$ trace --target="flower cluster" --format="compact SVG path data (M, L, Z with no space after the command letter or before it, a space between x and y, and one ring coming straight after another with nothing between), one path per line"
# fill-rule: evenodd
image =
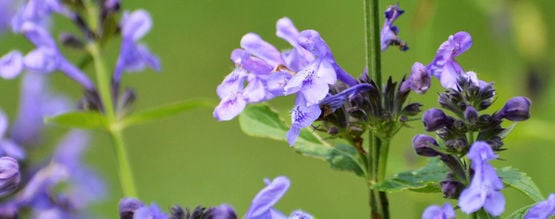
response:
M438 78L442 86L447 90L439 95L439 104L446 110L451 112L452 116L437 108L431 108L424 113L422 120L426 131L433 132L442 140L439 144L432 136L418 135L413 138L413 147L417 154L427 157L438 157L448 167L449 172L444 180L440 184L445 198L459 199L459 206L462 211L469 214L477 211L483 207L485 211L494 216L499 216L504 210L504 198L500 191L503 187L503 183L497 175L495 169L487 162L498 157L495 153L505 150L503 140L508 130L502 127L503 120L516 121L527 120L530 116L530 100L525 97L515 97L509 100L500 111L490 114L480 112L489 108L495 97L495 91L492 83L487 83L478 79L474 72L465 72L454 58L470 48L473 39L467 32L459 32L451 36L440 46L434 59L423 71ZM465 157L471 161L468 167Z
M234 209L230 206L225 204L212 208L206 208L198 205L194 210L184 209L178 205L170 209L170 216L167 215L155 204L146 205L136 199L130 198L125 198L120 201L119 209L121 219L143 218L162 219L172 218L195 219L209 219L213 218L232 219L236 219L237 215ZM290 185L290 180L284 176L278 176L273 180L265 179L266 187L261 190L254 198L248 211L245 216L246 219L312 219L313 217L309 214L300 210L296 210L287 216L276 210L273 207L286 193Z

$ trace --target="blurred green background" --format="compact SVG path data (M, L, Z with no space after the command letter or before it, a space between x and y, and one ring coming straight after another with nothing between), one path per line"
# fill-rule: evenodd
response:
M366 181L350 173L331 170L327 163L298 155L284 142L248 137L240 131L237 120L217 123L212 116L212 109L198 109L173 118L128 129L125 135L140 196L144 202L154 201L164 208L177 204L188 207L194 207L199 204L210 206L226 203L231 204L241 216L246 212L253 197L264 185L262 179L285 175L293 181L290 190L275 207L285 213L300 208L320 218L368 218ZM409 1L381 1L382 12L390 4L399 3L406 13L396 22L400 29L400 37L409 44L410 50L404 53L392 48L383 53L383 72L399 79L408 72L415 60L426 64L431 61L438 46L450 35L461 30L471 33L474 40L473 47L457 59L465 69L476 71L482 80L495 82L498 96L490 112L500 108L512 96L525 95L533 99L532 119L518 125L505 142L507 151L500 153L503 160L494 162L498 166L512 166L527 172L536 182L545 195L555 191L555 173L552 169L555 152L555 117L552 112L555 102L554 78L552 73L555 68L554 19L548 19L548 15L555 7L555 2L547 0L527 1L480 1L431 0ZM125 75L124 84L136 89L138 96L136 110L187 99L208 98L217 101L216 87L233 68L228 56L233 49L239 47L239 40L246 32L255 32L282 50L290 47L275 35L275 23L280 17L289 16L299 29L314 29L320 32L331 48L339 64L354 76L359 76L364 66L363 1L234 0L166 0L162 1L136 0L122 2L126 10L143 8L149 11L154 21L154 27L144 40L163 63L163 71L158 74L151 71ZM107 181L109 198L93 208L103 218L115 218L121 193L117 178L115 157L108 137L97 132L85 158ZM412 135L424 132L420 122L413 122L413 128L403 129L393 141L388 174L423 166L423 160L415 156L411 146ZM419 218L426 205L445 203L440 194L424 194L406 192L390 194L392 218ZM0 80L1 106L13 118L16 108L18 82ZM0 40L0 51L2 55L13 48L32 48L22 37L6 34ZM424 108L437 107L437 93L442 90L436 80L426 95L411 95L410 100L424 102ZM505 189L508 201L506 215L519 207L532 203L526 197L511 189ZM78 87L66 78L54 74L57 91L67 92L75 99L79 98ZM293 97L284 97L271 102L285 117L293 104ZM114 41L108 48L107 61L112 67L120 47ZM65 30L71 25L59 18L53 30ZM54 126L53 136L65 129ZM76 51L64 51L70 58Z

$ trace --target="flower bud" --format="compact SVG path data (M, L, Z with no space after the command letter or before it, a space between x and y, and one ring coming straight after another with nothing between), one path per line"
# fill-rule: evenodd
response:
M464 137L458 137L460 138L450 139L445 142L446 147L455 151L460 152L464 151L469 148L467 147L469 146L466 138Z
M530 116L530 107L531 103L529 99L525 97L519 96L518 97L514 97L512 98L508 101L500 112L499 115L500 116L507 119L511 121L520 121L527 120Z
M420 134L416 135L413 139L413 147L417 154L421 156L430 157L434 157L439 155L440 153L433 149L433 147L435 147L439 148L439 146L435 140L435 139L429 136Z
M121 219L133 219L134 212L140 208L145 206L144 205L141 201L140 201L134 198L122 198L124 199L120 200L119 206L120 216Z
M426 131L434 131L444 127L448 118L444 113L442 110L435 108L431 108L424 113L423 118L423 123Z
M478 120L478 113L475 108L471 106L467 106L464 112L464 116L467 121L472 124L476 123Z
M231 206L224 204L221 205L216 207L209 210L209 215L212 217L208 217L206 218L223 219L237 219L237 216L234 210Z
M462 183L454 179L453 175L450 172L447 176L447 178L440 182L440 184L444 198L453 199L458 199L459 196L462 191L465 187Z
M414 116L418 114L421 110L421 108L422 104L418 103L411 103L404 107L401 113L401 114L409 116Z
M16 189L19 184L21 179L20 180L19 166L16 159L9 157L5 156L0 158L0 196L3 196L12 192Z

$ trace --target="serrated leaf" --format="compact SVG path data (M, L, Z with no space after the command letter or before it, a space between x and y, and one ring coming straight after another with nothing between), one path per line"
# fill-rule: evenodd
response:
M53 117L49 117L45 118L45 123L51 123L59 125L73 128L92 129L98 129L107 127L107 121L105 116L97 112L83 112L77 111L75 112L71 112L59 115Z
M508 186L512 187L526 195L534 201L536 202L541 201L545 199L536 184L532 180L532 179L523 172L521 172L517 169L510 167L506 167L496 170L499 177L501 177L504 183Z
M409 190L417 192L428 193L440 192L441 190L439 187L439 182L444 179L448 171L447 169L439 159L435 158L433 159L429 159L427 164L423 167L419 169L412 171L407 171L396 174L391 178L384 181L384 182L373 185L373 189L380 191L389 192L395 192Z
M293 148L299 153L303 155L325 160L330 164L333 169L351 171L360 176L365 176L365 167L364 163L357 152L352 146L344 145L331 146L325 142L318 136L306 129L302 129ZM287 141L286 134L289 128L276 112L267 105L261 104L257 105L248 105L239 117L239 121L242 131L248 135L258 137L268 138L281 141Z
M179 102L157 107L134 113L128 116L121 121L122 126L130 126L150 122L160 120L169 117L174 116L187 111L203 107L213 107L216 105L210 101L204 100L188 100Z
M509 215L506 219L520 219L524 218L524 217L529 209L535 205L533 204L521 208L515 211Z

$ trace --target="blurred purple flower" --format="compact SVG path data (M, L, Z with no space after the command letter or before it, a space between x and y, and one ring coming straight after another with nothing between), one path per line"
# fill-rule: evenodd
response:
M21 145L27 147L39 142L44 126L44 117L53 116L69 111L74 108L69 99L62 95L55 93L49 89L48 82L48 78L42 74L32 73L24 74L21 84L18 110L18 114L11 131L11 139Z
M151 204L151 205L138 208L134 213L134 219L166 219L169 217L154 203Z
M490 214L494 216L499 216L504 210L505 200L500 190L503 189L503 184L501 180L497 175L494 168L487 162L498 157L487 143L478 141L471 146L467 156L471 161L471 166L474 171L474 175L470 184L461 194L459 200L459 205L462 211L468 214L478 211L482 207Z
M412 67L411 70L409 77L405 82L410 84L410 88L415 92L420 94L424 94L430 87L431 82L431 78L430 73L429 73L424 65L418 62L415 62Z
M0 0L0 34L6 30L10 26L12 18L14 15L16 11L16 2L18 1L12 0Z
M404 13L404 10L401 10L398 5L391 5L386 9L385 14L385 19L383 27L381 31L381 50L384 51L390 46L394 45L399 46L400 50L405 51L409 49L405 42L401 40L398 36L399 31L398 27L393 25L393 23L398 17Z
M445 203L442 207L435 205L430 206L426 208L422 215L422 219L455 219L456 217L455 211L453 207L448 203Z
M5 79L12 79L16 77L20 74L23 69L23 56L20 51L14 50L0 58L0 77L4 78Z
M43 26L49 16L53 13L63 13L65 8L62 3L58 0L30 0L23 4L17 12L12 19L12 30L17 33L21 32L23 27L25 23L33 23L38 25Z
M8 136L8 129L9 125L8 118L4 113L4 112L0 110L0 156L7 156L12 157L18 160L21 160L25 158L25 151L15 142Z
M138 41L149 32L152 26L152 20L149 13L144 10L137 10L131 13L127 12L124 13L121 26L122 28L122 42L119 55L113 75L113 81L117 84L120 80L124 71L129 72L133 72L142 71L145 67L149 67L157 71L160 71L161 67L160 61L156 56L152 54L146 46L142 44L138 44Z
M539 202L529 209L525 216L524 215L524 219L547 219L553 216L555 216L555 193L551 193L547 199L547 200Z
M464 74L464 71L460 65L456 62L455 57L461 54L470 48L472 44L472 39L469 33L460 31L453 35L449 36L448 40L441 44L437 52L435 57L432 61L427 67L429 72L440 80L441 84L444 88L451 89L456 89L457 85L457 81L460 76Z
M0 158L0 197L4 196L14 191L18 187L21 180L20 175L18 162L14 158L5 156Z
M284 176L278 176L273 180L265 179L266 187L259 192L254 198L251 203L251 205L245 217L247 219L282 219L288 218L280 212L272 208L278 202L288 189L290 185L290 182L288 178ZM289 218L296 218L311 219L312 216L304 212L297 210L290 215Z

